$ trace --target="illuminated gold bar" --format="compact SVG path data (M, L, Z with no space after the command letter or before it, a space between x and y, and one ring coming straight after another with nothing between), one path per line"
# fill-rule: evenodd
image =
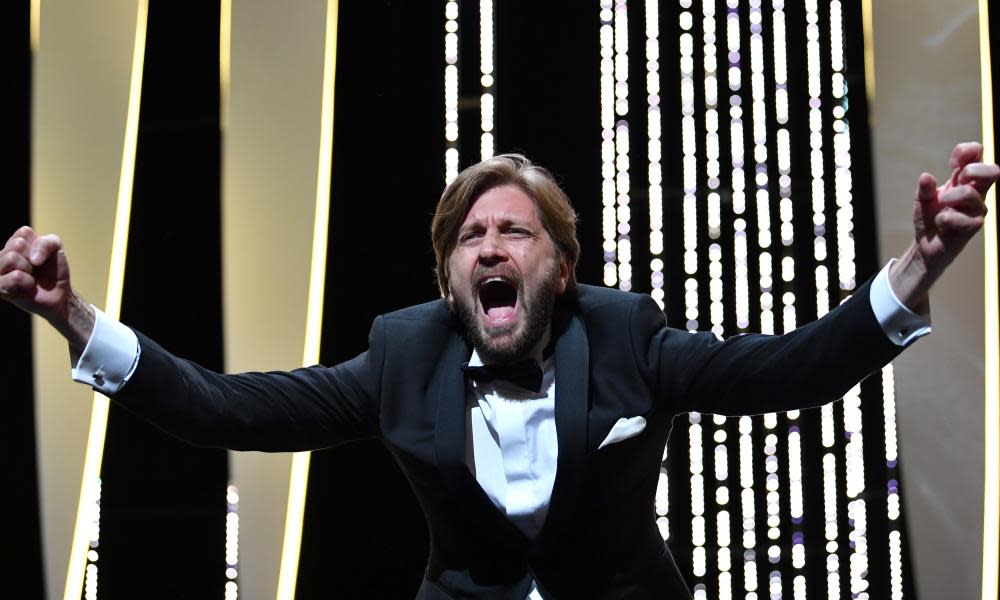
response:
M113 251L124 252L122 244L115 246L115 233L128 230L120 219L129 202L128 194L115 194L119 189L131 190L128 145L133 145L138 104L134 68L144 29L144 5L134 0L111 0L97 4L84 4L67 0L48 0L32 4L32 41L34 49L32 175L32 225L41 231L58 233L63 239L71 264L74 288L99 307L103 298L112 300L102 308L116 310L121 285L110 278L112 268L123 268L123 255L116 267L109 264ZM99 410L93 423L103 438L100 403L92 402L93 392L70 380L66 342L46 324L36 318L33 332L37 443L46 587L53 596L62 593L79 600L83 571L78 524L85 456L90 453L89 470L99 472L101 449L93 445L88 452L93 408ZM46 35L44 44L40 43L42 27Z
M994 186L987 195L988 214L984 226L985 250L984 263L985 379L984 484L982 600L996 600L998 593L998 561L1000 557L1000 474L1000 365L1000 336L998 282L996 191ZM979 29L982 102L982 120L984 153L983 161L989 163L996 162L995 149L988 0L979 0Z
M327 12L324 54L323 90L315 204L315 211L306 332L303 356L303 366L310 366L320 362L323 304L326 281L326 265L332 164L334 104L338 0L327 0ZM289 494L277 596L279 600L294 600L309 469L309 452L294 454L289 487Z
M228 19L224 12L220 39L223 142L222 183L224 333L227 371L292 369L306 362L317 363L325 266L325 256L332 122L332 72L331 39L328 22L336 17L336 5L315 2L295 5L295 9L265 0L248 0L234 4ZM279 595L279 572L283 572L282 589L293 589L305 488L301 473L308 470L308 455L294 460L295 486L288 488L294 476L292 454L231 453L231 479L240 491L239 595L258 599Z
M904 596L928 598L979 598L982 593L983 528L984 418L986 328L983 314L985 235L976 235L931 291L930 305L934 334L915 343L894 361L899 461L903 474L901 494L907 526L908 570L917 589L903 589ZM983 138L977 13L979 0L922 3L918 12L908 0L877 0L872 2L875 54L876 92L871 114L878 237L883 260L900 253L913 241L912 211L917 178L923 169L936 175L941 183L951 174L946 161L955 143ZM899 27L899 14L907 14L906 27ZM927 119L928 113L942 117Z
M112 319L120 318L132 198L141 95L148 6L147 0L138 0L126 124L121 163L108 282L104 311ZM64 600L78 600L83 592L85 571L91 531L95 513L95 503L99 493L99 485L109 407L109 399L95 392L93 403L79 499L68 567Z

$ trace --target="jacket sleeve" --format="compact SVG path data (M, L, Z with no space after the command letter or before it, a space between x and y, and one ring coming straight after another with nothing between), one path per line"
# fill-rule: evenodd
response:
M848 300L822 318L783 335L742 334L720 341L711 333L690 333L666 327L662 313L651 299L637 300L632 317L633 349L657 397L667 401L675 413L691 411L731 415L745 415L799 409L821 405L840 398L857 383L892 360L903 349L891 342L879 325L869 302L869 281Z
M231 375L219 374L171 354L145 336L138 334L142 350L137 368L127 383L112 399L128 410L139 415L172 435L197 445L222 447L235 450L296 451L324 448L352 440L377 436L381 372L384 355L384 322L380 316L373 324L369 338L369 349L351 360L329 368L318 365L286 372L246 373Z

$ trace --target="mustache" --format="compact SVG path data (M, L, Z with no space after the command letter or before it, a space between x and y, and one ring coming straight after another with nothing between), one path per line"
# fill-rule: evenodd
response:
M477 293L485 280L495 277L499 277L513 285L520 294L523 290L523 279L520 273L512 266L502 264L488 267L477 266L473 273L473 280L475 289Z

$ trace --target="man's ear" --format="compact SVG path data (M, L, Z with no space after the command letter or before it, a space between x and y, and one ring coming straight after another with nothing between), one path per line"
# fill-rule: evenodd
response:
M564 293L568 285L572 268L569 258L562 253L560 253L557 258L559 262L559 277L557 289L557 295Z

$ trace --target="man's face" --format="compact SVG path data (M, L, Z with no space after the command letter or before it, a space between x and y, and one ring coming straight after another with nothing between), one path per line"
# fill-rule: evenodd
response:
M565 291L570 271L569 262L560 257L555 245L541 221L534 201L517 186L503 185L486 191L474 203L459 230L457 243L448 261L449 300L482 358L486 363L505 363L523 357L541 338L550 322L555 298Z

